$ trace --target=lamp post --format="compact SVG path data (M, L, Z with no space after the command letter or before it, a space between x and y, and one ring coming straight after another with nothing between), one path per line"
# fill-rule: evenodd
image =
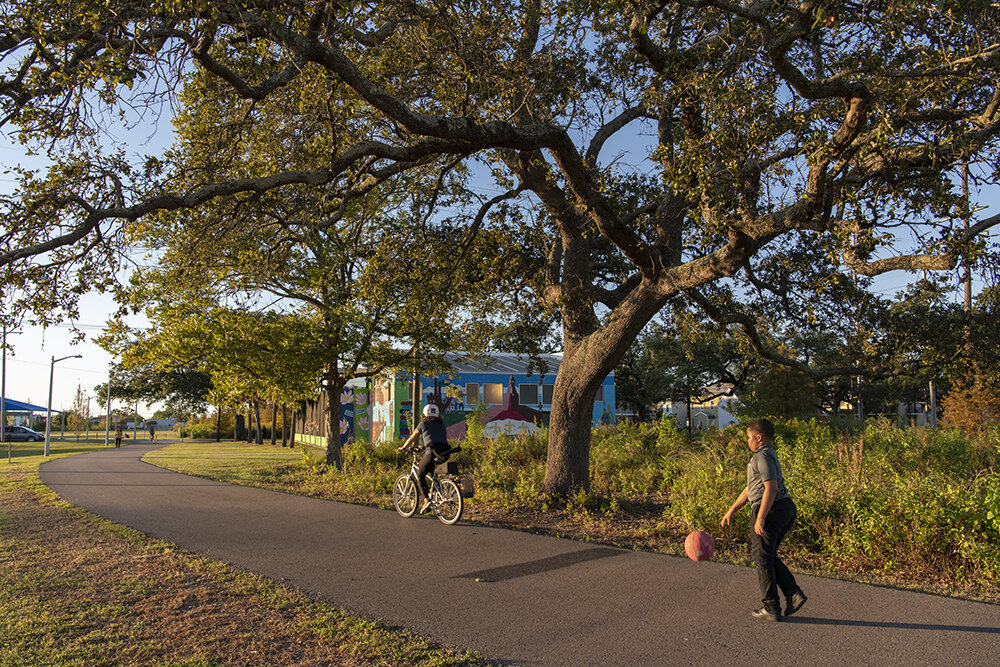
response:
M49 457L50 448L51 407L54 373L54 364L60 361L71 358L82 358L81 354L67 356L57 359L53 355L50 367L50 383L48 397L47 411L46 428L44 446L44 456Z

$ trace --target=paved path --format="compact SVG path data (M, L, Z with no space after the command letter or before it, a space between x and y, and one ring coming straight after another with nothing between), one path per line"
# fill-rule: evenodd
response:
M356 614L411 629L447 645L476 650L493 661L529 665L756 665L764 663L787 665L996 665L1000 649L1000 606L804 576L798 578L810 601L794 616L777 625L753 620L747 614L758 602L753 569L610 548L561 539L458 523L450 528L429 517L403 519L393 512L218 483L163 470L138 460L155 445L140 444L54 460L41 466L41 479L66 500L108 518L184 548L284 582Z

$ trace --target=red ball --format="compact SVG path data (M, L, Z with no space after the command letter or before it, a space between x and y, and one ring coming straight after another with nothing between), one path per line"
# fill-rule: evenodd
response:
M709 559L714 552L715 546L714 540L710 534L700 530L692 531L686 538L685 543L685 550L688 557L695 561L701 561Z

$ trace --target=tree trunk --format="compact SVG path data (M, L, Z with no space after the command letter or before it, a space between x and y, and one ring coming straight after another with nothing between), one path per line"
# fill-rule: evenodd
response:
M256 427L255 444L262 445L263 441L262 426L261 422L260 405L259 401L255 400L252 405L254 418Z
M562 370L560 369L553 392L553 400L548 431L549 440L544 482L544 489L547 494L564 496L577 487L589 491L589 451L592 421L592 410L593 392L589 401L577 399L569 395L565 387L560 389Z
M222 407L218 405L217 410L217 436L216 441L221 443L221 429Z
M341 452L340 411L340 396L345 383L342 379L338 378L334 382L326 384L326 416L327 420L326 439L326 464L335 466L339 470L343 470L343 462Z
M270 443L272 447L276 446L277 430L277 404L273 402L271 406L272 410L271 428L270 437Z
M587 317L585 309L573 314L570 307L564 308L563 319L564 354L555 382L549 427L548 452L543 490L548 495L566 496L576 489L590 490L589 457L591 430L593 423L593 403L598 388L621 360L634 339L667 300L650 284L642 283L615 310L600 327ZM573 330L586 330L591 324L594 328L585 335L575 335Z
M281 428L282 436L282 448L288 446L288 415L287 404L282 403L282 424Z
M690 392L686 392L685 395L686 421L687 431L690 436L692 433L691 396Z
M234 441L248 441L248 434L244 415L241 412L237 411L235 415L234 436Z

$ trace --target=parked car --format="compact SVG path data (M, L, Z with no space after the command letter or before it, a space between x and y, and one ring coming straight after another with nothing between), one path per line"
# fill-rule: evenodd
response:
M44 434L35 431L21 426L8 426L3 429L3 441L25 441L29 442L38 441L43 441L45 437Z

